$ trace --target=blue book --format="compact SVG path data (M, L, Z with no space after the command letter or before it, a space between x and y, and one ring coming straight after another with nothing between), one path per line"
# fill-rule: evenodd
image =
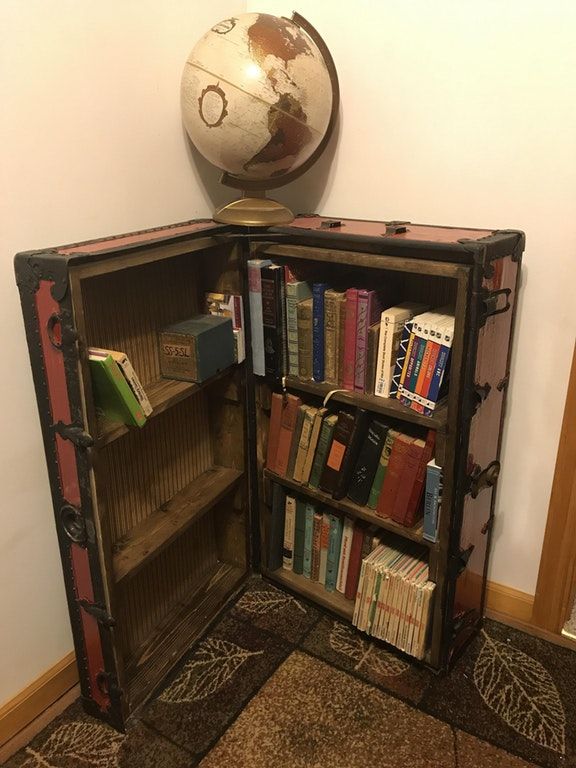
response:
M426 541L436 542L438 535L439 512L441 499L442 481L442 472L441 467L437 466L433 459L427 464L426 477L426 484L424 504L423 537Z
M448 366L454 331L454 318L451 318L451 322L441 329L442 335L442 343L427 396L424 405L424 415L429 416L433 415L435 404L439 398L442 385Z
M325 351L324 344L324 293L329 289L329 285L325 283L314 283L312 292L313 302L313 346L312 350L313 364L313 380L320 382L324 381L324 355Z
M330 524L328 548L326 576L325 587L327 591L334 591L336 587L339 563L343 528L342 519L335 515L330 514Z
M313 539L313 529L315 506L311 503L306 503L305 508L305 528L304 545L303 568L303 574L305 578L311 578L312 553Z
M297 574L303 574L304 560L305 526L306 528L306 503L297 498L296 505L294 541L293 562L293 572Z

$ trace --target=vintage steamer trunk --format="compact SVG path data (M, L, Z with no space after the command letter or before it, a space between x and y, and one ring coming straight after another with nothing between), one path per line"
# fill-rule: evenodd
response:
M353 603L285 570L271 571L259 555L265 548L272 480L406 538L423 543L421 528L406 529L346 500L336 501L263 469L271 391L291 391L318 405L333 387L292 377L269 382L252 375L250 357L200 385L160 378L157 330L201 312L203 292L243 293L250 352L246 259L265 255L317 279L384 287L392 303L412 299L438 305L452 301L457 311L448 399L429 418L408 410L397 401L339 390L330 395L334 405L361 405L399 425L410 423L437 430L436 462L444 467L444 490L438 543L427 543L431 577L437 584L426 664L441 671L477 629L483 612L487 562L510 361L510 348L524 239L521 232L460 229L303 216L288 227L249 232L201 220L129 235L17 255L15 263L38 402L84 705L88 711L122 729L129 713L142 702L254 570L350 620ZM152 402L154 412L142 430L100 420L94 408L87 357L89 345L126 351Z

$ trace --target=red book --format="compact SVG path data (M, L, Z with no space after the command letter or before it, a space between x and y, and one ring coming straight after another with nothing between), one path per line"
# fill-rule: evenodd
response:
M365 529L357 523L354 528L347 576L345 590L345 597L350 600L354 600L356 597L362 561L362 553Z
M400 433L394 441L383 485L378 500L376 512L379 517L391 517L394 507L395 500L400 484L405 459L409 446L413 442L413 438Z
M272 394L271 415L269 429L267 450L266 463L267 468L276 473L276 462L279 439L281 424L283 405L283 395L276 393Z
M409 446L406 454L404 458L403 466L397 493L394 502L391 517L397 523L403 524L406 517L408 504L412 495L425 447L425 441L416 438Z
M291 445L298 414L299 407L302 403L300 398L290 394L286 395L286 403L282 412L281 424L280 428L275 466L275 473L282 475L286 475L289 461Z
M356 288L349 288L346 292L345 317L344 330L344 351L343 380L342 385L344 389L354 390L355 376L356 343L357 329L357 312L358 294L359 290Z
M434 451L436 436L436 430L429 430L427 436L424 451L423 451L415 482L409 502L406 509L406 513L403 521L403 525L411 527L415 524L423 494L426 480L427 466L428 462L432 459Z

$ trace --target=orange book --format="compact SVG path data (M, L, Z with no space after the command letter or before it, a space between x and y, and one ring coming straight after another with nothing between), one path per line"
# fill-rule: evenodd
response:
M405 525L408 507L417 480L418 472L425 448L425 441L416 438L409 446L404 459L401 476L392 511L391 517L395 522Z
M302 403L301 399L288 393L282 413L281 423L280 427L275 465L275 472L280 475L286 475L290 456L290 451L298 414L299 408Z
M383 485L378 500L376 512L379 517L391 517L399 487L404 466L404 462L410 445L414 440L407 435L400 433L394 442L391 453Z

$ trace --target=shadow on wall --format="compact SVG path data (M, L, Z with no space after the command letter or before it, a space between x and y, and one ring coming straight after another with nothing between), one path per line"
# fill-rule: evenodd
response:
M340 111L331 137L323 153L317 162L297 180L287 186L272 190L266 195L280 201L289 207L295 213L316 213L322 200L328 194L340 138L342 115ZM182 128L190 165L208 206L213 210L239 197L239 191L226 187L220 183L221 172L203 157L190 140L183 126Z

